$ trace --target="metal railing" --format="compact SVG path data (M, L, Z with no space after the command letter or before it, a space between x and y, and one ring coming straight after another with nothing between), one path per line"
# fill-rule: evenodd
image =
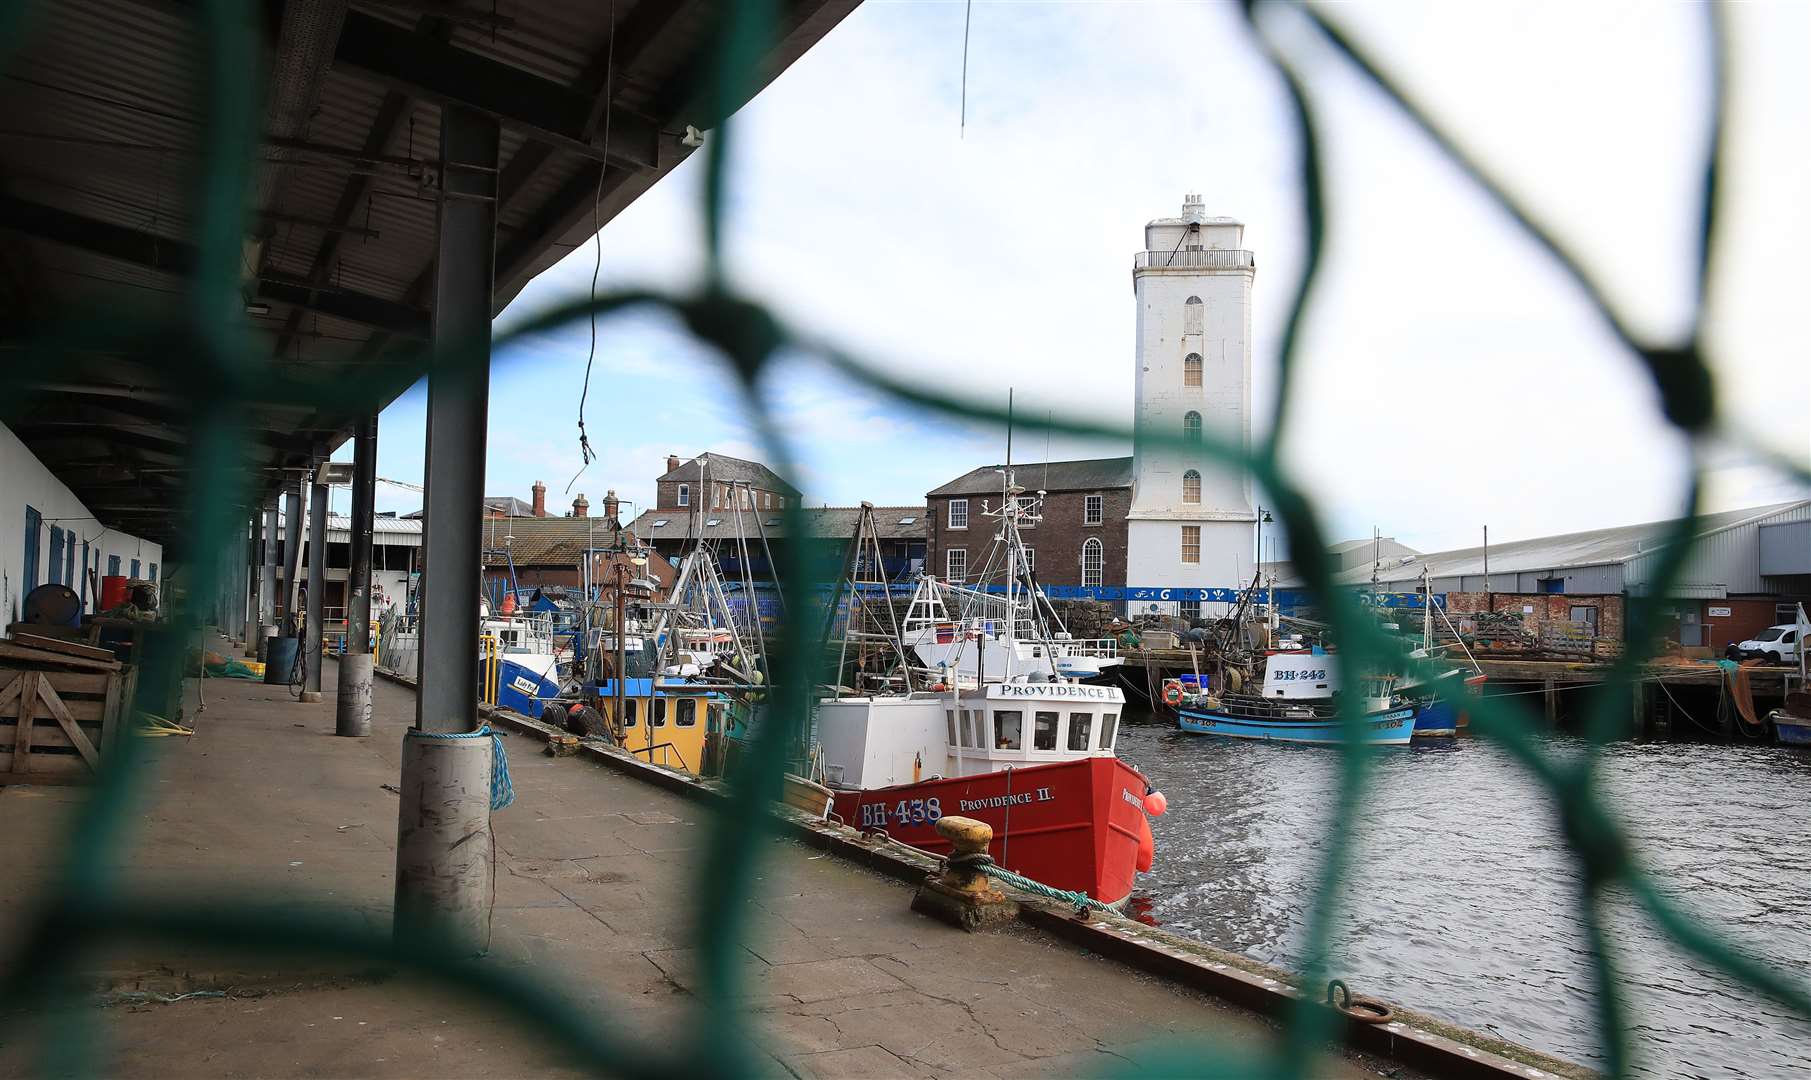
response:
M1185 249L1170 251L1143 251L1135 255L1134 269L1189 269L1230 270L1255 269L1255 258L1251 251L1239 249Z
M1751 958L1662 887L1599 782L1599 751L1627 726L1634 678L1657 644L1668 583L1678 581L1697 526L1703 468L1712 441L1743 447L1798 483L1811 483L1811 469L1720 423L1702 326L1715 249L1725 113L1722 9L1706 4L1711 130L1696 164L1698 243L1690 270L1698 286L1684 334L1657 339L1637 328L1535 208L1515 197L1318 6L1262 1L1243 8L1252 34L1225 47L1255 49L1275 72L1283 92L1306 247L1275 361L1276 394L1265 440L1250 450L1210 434L1186 449L1222 468L1246 469L1273 498L1299 573L1343 646L1335 662L1361 670L1394 662L1392 646L1347 590L1335 588L1323 519L1278 454L1293 420L1298 347L1321 267L1327 210L1321 146L1327 127L1303 82L1307 41L1273 35L1261 11L1285 6L1325 60L1353 71L1504 213L1596 314L1652 386L1629 388L1636 401L1650 397L1688 452L1675 523L1658 555L1653 588L1629 599L1626 648L1585 717L1586 753L1555 755L1534 739L1535 717L1512 698L1471 702L1472 733L1496 745L1548 794L1568 849L1582 870L1577 906L1593 975L1592 995L1606 1072L1630 1071L1628 994L1605 915L1611 899L1650 921L1712 978L1733 979L1798 1017L1811 1020L1807 986ZM179 689L183 659L231 560L244 557L240 492L250 451L238 419L275 386L300 406L374 409L425 371L452 371L560 327L649 307L665 311L723 357L771 466L790 475L795 454L756 388L778 353L813 355L870 391L958 422L1006 424L1005 409L945 391L906 368L888 370L785 324L752 298L736 294L722 268L728 158L740 132L732 117L708 140L700 210L708 247L702 277L685 291L628 290L563 304L519 319L488 348L456 342L438 356L416 353L384 379L297 382L248 335L239 284L249 178L261 153L254 104L262 49L235 3L193 4L202 43L196 52L197 96L208 103L190 199L196 242L187 296L143 313L105 312L39 324L0 374L0 397L24 392L21 373L56 369L66 354L103 343L180 377L192 394L184 490L190 575L170 632L149 636L137 686L140 703L166 702ZM44 1010L49 1071L96 1072L71 969L88 951L146 939L283 956L318 955L383 962L469 993L589 1069L603 1073L746 1075L761 1068L748 1037L757 1017L737 996L757 865L779 846L762 842L792 749L802 743L825 651L808 619L788 619L776 650L773 707L709 818L697 871L695 1030L711 1037L676 1040L605 1020L612 1009L582 1008L545 978L366 929L366 919L298 915L284 894L242 898L229 906L137 895L118 872L147 787L143 739L125 738L74 822L59 877L20 936L0 1007ZM1373 789L1372 755L1342 751L1303 931L1302 985L1324 986L1354 860L1353 829ZM708 72L721 117L759 81L758 61L778 30L775 3L723 3L718 57ZM1307 1076L1336 1032L1334 1014L1304 997L1265 1062L1205 1035L1193 1042L1203 1071L1239 1061L1268 1076ZM811 612L813 592L824 587L800 544L780 556L789 612ZM1018 425L1076 437L1129 439L1126 427L1081 420L1077 415ZM13 21L14 5L0 8L0 41L28 49L32 28ZM1340 713L1355 746L1362 722L1353 695ZM790 535L807 534L796 504L782 512ZM1247 267L1248 253L1187 255Z

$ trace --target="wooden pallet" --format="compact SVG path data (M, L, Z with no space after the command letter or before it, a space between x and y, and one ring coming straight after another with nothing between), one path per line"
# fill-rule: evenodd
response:
M77 784L93 779L112 743L129 696L129 675L117 661L91 655L100 651L62 641L42 648L42 641L0 641L0 784Z

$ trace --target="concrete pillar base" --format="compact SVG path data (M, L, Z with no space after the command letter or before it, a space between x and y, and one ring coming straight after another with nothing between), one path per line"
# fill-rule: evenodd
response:
M322 693L318 691L305 691L300 692L299 701L306 704L319 703L322 701Z
M403 742L394 922L397 943L454 949L460 955L480 955L488 949L494 872L490 814L490 783L493 753L491 738L433 738L411 731Z
M257 662L266 662L268 658L268 647L270 640L277 636L277 627L271 624L263 624L259 627L257 637L254 646L254 654Z
M365 737L370 735L371 724L374 657L368 653L349 653L339 658L338 669L338 695L336 703L336 736Z

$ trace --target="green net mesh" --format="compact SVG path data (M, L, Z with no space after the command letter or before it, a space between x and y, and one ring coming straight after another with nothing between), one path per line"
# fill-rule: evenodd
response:
M770 464L787 476L793 451L767 411L765 378L779 349L811 355L897 401L954 417L1005 425L1004 411L912 382L782 323L761 305L736 294L721 271L727 162L737 143L733 120L710 140L700 213L708 265L692 292L621 291L535 313L498 340L394 355L363 379L324 385L299 378L250 343L238 281L250 186L259 146L259 31L244 4L214 0L194 7L204 60L195 98L206 134L192 202L197 259L184 301L155 314L102 319L73 315L42 328L0 380L0 390L22 394L20 373L51 366L76 349L135 354L190 388L185 594L168 633L151 638L139 680L140 707L153 713L180 688L184 645L204 625L232 560L242 558L251 491L246 436L235 419L251 401L278 399L369 414L434 367L481 363L513 341L632 308L665 308L716 351L745 396ZM1313 300L1327 222L1320 124L1301 63L1273 29L1279 15L1305 24L1378 90L1541 248L1647 371L1665 416L1692 459L1655 586L1630 600L1626 647L1584 724L1591 751L1562 763L1528 734L1539 727L1514 701L1487 698L1472 705L1473 733L1502 746L1552 800L1582 874L1578 911L1592 948L1598 1032L1609 1073L1630 1070L1628 998L1603 918L1610 893L1619 890L1682 949L1799 1015L1811 1019L1811 993L1734 948L1663 893L1596 783L1597 749L1626 730L1633 682L1656 648L1661 610L1695 535L1704 445L1712 438L1741 439L1721 427L1701 328L1717 243L1717 200L1725 127L1724 38L1717 6L1704 7L1712 71L1711 127L1702 152L1696 310L1684 340L1651 341L1635 331L1590 273L1543 222L1316 6L1245 4L1250 41L1279 75L1291 102L1291 127L1307 255L1277 352L1275 406L1266 438L1252 449L1211 437L1187 447L1211 467L1247 470L1273 498L1298 570L1342 645L1337 662L1351 671L1402 660L1351 593L1334 588L1321 517L1277 457L1289 425L1297 344ZM735 1006L738 943L770 821L761 811L779 798L785 762L807 718L823 622L810 616L823 574L799 544L782 547L778 567L787 612L774 653L774 722L762 724L711 825L707 857L698 871L696 941L702 967L695 1006L713 1038L659 1043L618 1030L557 987L506 968L363 930L359 921L277 914L277 895L220 907L147 900L125 889L116 874L145 794L144 739L118 739L116 759L83 807L65 849L70 856L5 977L5 1003L47 1009L48 1070L98 1071L75 976L85 950L104 942L152 939L238 948L271 957L310 955L383 962L476 996L599 1071L631 1075L693 1071L736 1076L759 1068L749 1014ZM1301 982L1324 986L1353 848L1347 822L1365 805L1371 771L1367 753L1345 750L1307 928ZM1305 1076L1334 1031L1335 1015L1303 999L1268 1061L1211 1041L1177 1047L1171 1061L1200 1074ZM721 116L758 86L756 68L777 26L773 0L745 0L720 6L713 86ZM0 7L0 68L31 42L31 5ZM1128 438L1129 430L1054 415L1029 427L1074 435ZM1800 482L1811 481L1806 465L1748 446ZM805 535L796 499L782 510L788 535ZM1353 734L1361 724L1350 696L1341 720Z

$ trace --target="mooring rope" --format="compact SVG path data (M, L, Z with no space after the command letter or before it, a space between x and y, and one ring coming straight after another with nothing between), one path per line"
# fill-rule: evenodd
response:
M414 729L407 730L407 737L441 740L463 740L489 737L492 741L493 755L490 788L490 806L493 811L505 809L513 803L515 797L508 765L507 755L499 735L486 725L477 731L460 733L425 732Z
M952 862L962 862L987 875L1023 891L1065 903L1078 911L1092 909L1117 914L1117 908L1090 897L1084 892L1073 892L1054 888L1001 867L992 862L991 858L984 855L952 858Z

